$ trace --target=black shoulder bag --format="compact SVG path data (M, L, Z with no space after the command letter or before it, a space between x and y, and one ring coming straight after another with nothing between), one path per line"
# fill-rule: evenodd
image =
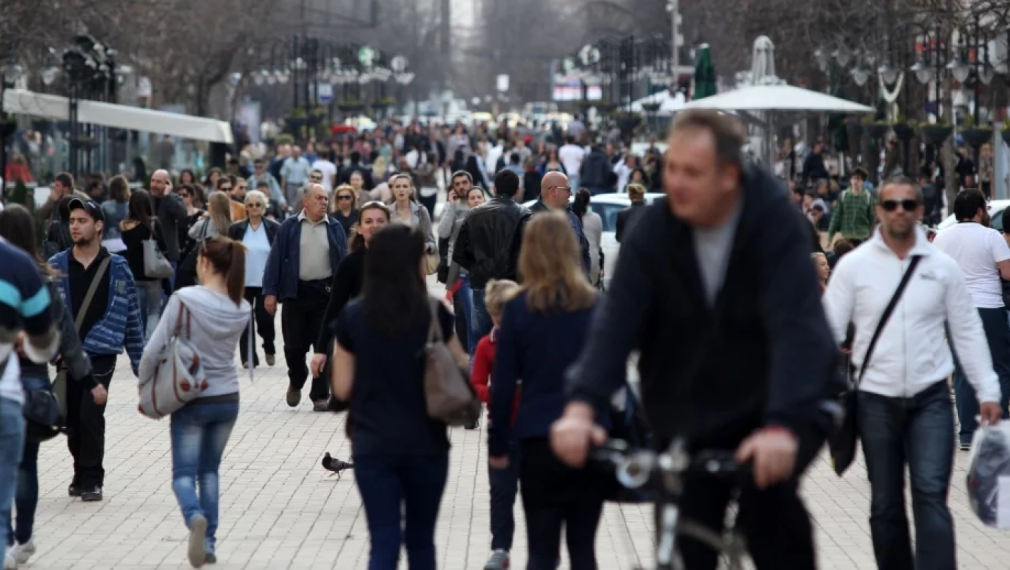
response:
M867 369L876 344L881 334L922 257L917 255L912 257L910 263L884 311L876 327L865 354L858 374L848 390L841 397L841 404L844 409L844 416L838 429L828 440L833 469L840 477L854 461L858 439L858 415L857 410L859 386Z

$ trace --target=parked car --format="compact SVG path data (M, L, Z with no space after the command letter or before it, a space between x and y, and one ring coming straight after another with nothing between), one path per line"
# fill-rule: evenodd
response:
M998 231L1002 232L1004 225L1003 216L1006 209L1010 204L1010 200L991 200L988 205L989 214L991 219L990 227ZM938 224L937 230L940 231L956 225L957 221L955 215L950 215Z
M608 288L616 266L620 245L616 240L616 229L617 213L630 206L631 202L626 193L604 193L592 197L590 204L590 209L601 217L603 224L603 230L601 244L604 254L604 287ZM645 198L646 203L650 204L655 200L663 196L663 193L646 193ZM536 201L528 201L523 204L530 208Z

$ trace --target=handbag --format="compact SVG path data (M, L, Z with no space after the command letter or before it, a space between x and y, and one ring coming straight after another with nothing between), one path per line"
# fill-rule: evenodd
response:
M23 407L23 415L26 421L26 437L29 442L38 443L47 441L59 434L63 424L63 417L60 404L53 392L51 386L44 389L29 390L25 392L25 401Z
M150 377L139 379L140 402L138 408L143 415L153 419L160 419L177 411L188 403L202 395L209 387L199 353L190 340L191 312L179 298L179 311L174 331L168 342L156 358L156 364Z
M427 342L424 349L425 366L424 387L427 411L430 417L442 421L451 426L460 426L478 421L480 414L481 406L474 389L464 374L444 340L438 316L438 301L432 298L428 298L431 316Z
M426 269L427 275L431 275L437 273L441 264L441 259L437 251L430 253L425 254Z
M111 261L111 256L106 256L100 263L93 279L89 286L83 301L76 315L74 324L75 330L79 335L83 321L91 305L99 284L105 275ZM60 415L65 418L67 414L67 400L66 396L67 370L62 366L57 371L56 377L52 387L52 391L58 401L60 408Z
M142 241L144 272L146 277L154 279L165 279L171 277L174 271L169 261L165 258L152 234L151 239Z
M886 325L913 274L916 267L921 259L921 255L912 256L910 263L884 311L876 327L865 354L858 374L846 392L841 395L840 400L844 415L838 428L827 440L833 469L840 477L854 461L858 444L858 400L859 386L867 368L876 344L883 329Z

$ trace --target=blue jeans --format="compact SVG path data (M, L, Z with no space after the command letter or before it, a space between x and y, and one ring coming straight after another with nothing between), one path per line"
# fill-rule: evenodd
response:
M18 466L22 457L25 433L25 423L22 413L22 407L21 403L11 399L0 397L0 519L9 520L15 491ZM6 529L4 539L0 543L0 559L2 561L7 545L14 539Z
M1010 345L1010 328L1006 308L977 308L988 343L994 369L999 379L1001 390L1001 399L1000 404L1004 419L1010 419ZM953 380L958 418L960 425L958 438L960 443L969 445L977 426L976 417L979 413L979 405L973 388L966 378L956 357L957 346L953 346L956 365Z
M188 528L196 515L201 514L207 519L206 546L208 553L214 553L216 541L215 533L218 526L219 494L219 467L224 450L238 415L239 405L236 401L210 404L190 404L171 415L171 426L173 489ZM196 486L198 480L200 489L198 497Z
M150 339L157 327L160 316L162 304L162 289L160 280L153 280L151 281L141 280L136 282L136 289L141 315L142 327L145 332L145 341Z
M472 310L470 344L470 355L472 356L476 349L478 341L491 332L494 325L492 320L487 310L485 302L485 289L472 289L472 300L473 306Z
M434 535L437 516L448 473L448 454L433 455L354 455L355 479L361 495L368 526L371 544L368 570L396 570L401 546L406 546L409 570L436 570L436 558ZM401 512L406 519L402 525Z
M29 541L33 535L34 518L38 503L39 492L37 463L40 446L38 441L30 441L26 438L24 444L23 453L18 469L14 503L16 509L15 526L11 524L11 517L9 509L5 514L4 523L7 529L8 537L13 537L18 544L23 544ZM43 378L22 377L22 383L26 390L43 390L50 387L49 379Z
M461 284L454 297L454 301L460 305L466 324L467 329L466 333L467 343L466 349L471 355L476 346L472 338L473 306L473 292L470 286L470 282L468 274L460 274L459 279Z
M943 570L957 567L954 528L947 502L953 464L954 418L946 380L937 383L911 398L893 398L860 391L858 402L859 429L871 488L871 509L870 524L875 556L878 567L885 570ZM909 470L916 536L915 553L913 557L904 501L905 464Z
M518 492L519 476L519 455L517 451L517 447L514 443L508 455L509 463L506 468L499 469L488 466L488 472L490 492L490 500L491 550L511 550L515 531L514 506Z

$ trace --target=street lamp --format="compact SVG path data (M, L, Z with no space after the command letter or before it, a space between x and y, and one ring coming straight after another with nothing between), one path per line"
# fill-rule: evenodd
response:
M865 86L870 76L870 71L861 66L857 66L851 70L850 74L857 86L861 87Z
M833 54L839 66L843 68L847 66L853 55L851 50L842 42L839 47L835 50Z
M960 83L964 83L968 78L971 72L971 66L961 59L959 55L955 55L946 67L951 71L955 80Z
M885 61L885 63L880 66L877 71L882 81L887 85L894 85L898 80L900 71L892 65L889 61Z
M932 81L935 75L933 67L920 60L914 63L909 69L911 71L915 74L916 79L923 85L927 84Z

